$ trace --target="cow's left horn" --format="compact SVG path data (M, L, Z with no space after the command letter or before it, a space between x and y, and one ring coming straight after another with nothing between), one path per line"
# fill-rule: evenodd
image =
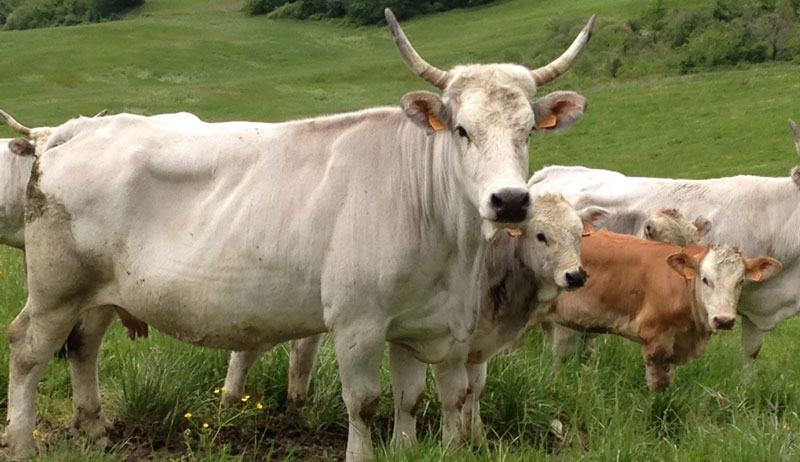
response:
M93 116L93 118L97 118L106 116L108 112L108 109L103 109Z
M6 122L11 128L24 135L30 137L31 135L31 129L23 125L18 122L12 117L4 111L0 110L0 115L5 118Z
M569 48L559 57L550 63L534 70L530 71L537 85L540 86L553 80L566 72L581 55L587 44L591 36L595 20L595 16L593 14Z
M800 129L796 123L791 119L788 119L788 122L791 128L794 135L795 141L796 151L797 149L798 154L800 154Z
M385 17L388 24L396 45L402 58L408 67L417 75L438 88L444 90L447 86L451 78L449 73L433 66L424 60L415 50L404 33L391 9L385 8Z

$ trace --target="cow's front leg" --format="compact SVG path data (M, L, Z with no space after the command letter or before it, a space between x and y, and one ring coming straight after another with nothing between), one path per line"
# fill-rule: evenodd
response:
M392 388L394 400L394 429L391 443L393 447L398 448L409 447L417 443L416 430L416 418L415 414L422 397L425 387L427 365L417 360L412 353L406 347L396 344L390 344L389 357L392 381Z
M289 368L288 391L286 408L288 413L295 413L307 403L310 381L316 359L323 334L315 335L291 341Z
M649 390L653 392L662 391L670 385L675 369L675 365L671 363L666 359L666 355L662 350L646 346L642 348L645 361L646 371L646 378Z
M754 323L745 316L742 316L742 330L741 334L742 354L742 360L744 364L752 364L758 355L763 344L764 336L764 332L757 327Z
M466 354L458 354L465 347L456 345L450 355L441 363L434 365L434 373L437 389L442 407L442 441L444 446L457 446L462 444L465 436L464 423L461 419L461 412L466 399L469 386L466 365Z
M338 362L342 386L342 395L348 411L349 425L346 455L346 462L373 461L373 450L369 423L376 411L380 394L380 365L386 340L385 329L382 322L368 323L366 319L360 319L347 322L335 323L330 327Z
M104 336L116 313L113 307L108 306L89 311L82 316L81 323L72 330L67 341L67 356L69 361L73 392L73 414L72 423L73 427L86 434L92 439L103 437L111 426L111 422L107 419L101 407L101 401L98 384L98 358Z
M244 394L246 380L250 370L258 358L266 351L274 346L274 344L268 344L252 350L244 351L235 351L231 353L228 369L225 381L225 391L222 398L222 404L227 407L231 407L239 403Z
M487 367L487 362L474 364L467 363L466 368L468 379L468 390L465 403L462 409L462 420L465 430L473 445L482 444L483 436L483 427L480 412L480 399L485 388Z

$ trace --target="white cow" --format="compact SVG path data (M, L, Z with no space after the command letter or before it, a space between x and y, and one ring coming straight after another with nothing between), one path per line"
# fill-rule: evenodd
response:
M747 285L742 292L738 312L742 317L742 353L744 362L755 359L762 345L764 332L773 329L782 321L800 312L800 286L797 282L800 277L800 227L800 167L794 167L789 177L777 178L744 175L713 179L697 180L627 177L618 172L580 167L551 166L534 173L532 193L557 192L564 194L576 207L598 206L607 209L612 215L619 210L635 210L646 216L661 208L677 208L689 216L704 216L714 224L705 238L707 242L720 242L738 246L746 255L769 255L784 263L783 271L774 278L764 283ZM611 229L618 232L633 234L641 232L642 222L637 222L627 229ZM800 130L790 121L795 137L795 144L800 154Z
M531 103L536 88L565 72L588 42L593 19L563 56L536 71L512 64L468 65L444 71L427 64L412 48L390 11L385 14L404 61L421 77L443 90L443 96L417 90L402 97L401 108L386 107L278 124L237 122L183 124L124 114L98 119L77 118L56 128L35 163L26 196L25 235L29 291L28 302L9 327L10 357L7 441L14 458L32 453L36 387L51 355L66 341L75 346L69 356L73 387L74 425L94 438L104 434L109 424L102 410L97 381L97 358L102 337L117 306L173 337L193 344L235 350L231 365L246 372L260 353L275 343L328 331L332 332L349 419L347 461L373 459L369 423L379 396L379 368L385 341L426 363L443 360L454 343L467 339L476 326L479 306L478 282L487 243L499 227L518 227L533 213L525 181L531 130L562 130L582 116L587 101L575 92L555 92Z

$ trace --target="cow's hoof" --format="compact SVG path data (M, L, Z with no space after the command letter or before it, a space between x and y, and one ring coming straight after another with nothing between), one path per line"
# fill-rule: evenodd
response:
M7 434L7 431L3 436L3 442L7 447L7 455L13 460L17 460L28 459L36 454L36 447L32 433L29 437L22 437L14 438Z
M93 412L85 412L78 409L73 416L72 423L72 427L84 434L92 441L96 441L104 437L114 424L107 418L101 410Z

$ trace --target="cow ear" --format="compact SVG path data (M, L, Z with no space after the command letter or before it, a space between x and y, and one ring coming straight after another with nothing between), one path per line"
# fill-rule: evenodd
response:
M8 142L8 149L13 153L20 156L33 156L35 153L35 147L32 143L27 140L23 138L14 138Z
M707 235L711 228L711 222L701 216L695 219L693 224L697 228L698 234L698 239L701 240Z
M684 253L678 253L667 256L667 263L682 277L687 280L694 279L697 275L697 271L699 267L697 260Z
M600 226L610 215L609 211L601 207L595 206L589 206L576 211L579 217L580 217L583 223L583 235L588 235L594 232L595 228Z
M588 104L586 98L579 94L571 91L556 91L548 94L532 103L535 120L535 129L539 131L550 133L559 131L569 127L583 116Z
M751 259L746 257L743 258L746 273L745 277L751 281L765 281L771 278L781 271L783 265L777 260L770 257L760 257Z
M433 93L425 91L416 91L405 94L401 99L401 107L407 117L419 126L425 129L429 134L446 128L448 121L446 115L445 107L440 97Z

